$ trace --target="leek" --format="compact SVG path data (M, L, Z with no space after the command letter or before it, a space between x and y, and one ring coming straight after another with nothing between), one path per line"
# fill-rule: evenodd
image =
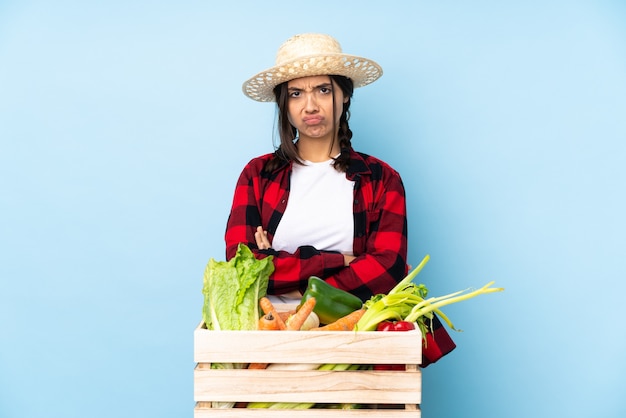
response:
M425 285L412 283L414 279L430 259L429 255L426 255L417 267L413 270L388 293L375 295L363 304L367 310L355 327L355 331L374 331L378 324L384 321L400 321L417 322L424 336L427 332L426 319L432 319L434 312L452 329L458 331L447 316L439 309L444 306L462 301L484 294L503 291L505 289L491 287L495 282L491 281L481 288L473 291L468 290L455 292L444 296L427 298L428 290Z

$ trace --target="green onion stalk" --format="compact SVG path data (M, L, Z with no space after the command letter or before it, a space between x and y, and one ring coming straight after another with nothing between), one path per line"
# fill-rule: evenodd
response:
M505 289L490 287L496 282L492 281L479 289L471 291L467 290L455 292L444 296L427 298L428 290L425 285L412 283L414 279L430 259L429 255L426 255L417 267L412 271L387 294L377 294L365 302L366 311L355 327L356 331L374 331L378 324L385 321L401 321L416 322L425 338L428 328L425 319L432 319L435 313L441 317L451 329L458 331L447 316L439 309L444 306L462 301L484 294L503 291Z

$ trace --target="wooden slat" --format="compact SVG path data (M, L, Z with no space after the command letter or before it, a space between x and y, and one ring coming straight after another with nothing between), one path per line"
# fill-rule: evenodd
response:
M241 408L237 409L233 408L229 409L210 409L196 408L194 411L194 418L213 418L217 417L224 418L421 418L421 412L419 408L414 410L400 409L366 409L344 410L320 409L294 410L264 409L249 409Z
M194 373L194 401L294 402L341 403L419 404L421 400L421 372L417 370L409 372L369 371L364 370L352 371L322 371L316 370L304 371L256 370L215 370L197 369Z
M194 360L198 363L247 363L251 362L264 363L280 362L285 363L318 363L383 364L421 364L421 348L422 338L419 330L403 332L333 332L311 331L282 331L278 332L258 331L217 331L207 330L199 326L194 332Z

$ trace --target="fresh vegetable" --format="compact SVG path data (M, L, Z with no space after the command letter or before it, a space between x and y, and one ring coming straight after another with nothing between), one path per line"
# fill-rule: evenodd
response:
M299 307L294 315L290 316L286 323L287 330L300 330L302 326L306 320L313 311L316 304L316 297L312 297L307 300Z
M307 331L320 326L320 323L319 318L315 312L311 312L303 324L300 328L301 331Z
M380 322L392 320L403 320L405 316L409 314L412 307L424 298L427 291L423 285L417 286L411 282L415 276L421 271L429 259L428 254L416 268L412 271L387 294L378 294L371 297L365 304L367 311L359 321L355 328L359 331L374 331ZM404 291L408 286L411 286L411 291Z
M283 330L287 329L285 323L276 309L268 298L264 296L259 299L259 305L263 311L266 315L271 313L274 318L276 319L277 323L278 329Z
M295 309L287 311L279 311L279 316L286 324L286 322L289 318L292 315L296 313Z
M279 318L275 317L271 312L267 314L262 316L259 320L258 327L259 330L279 330L279 324L278 322Z
M250 363L247 367L247 369L254 370L262 370L266 369L269 365L269 363Z
M414 330L415 326L412 322L404 321L385 321L378 324L376 331L405 331Z
M214 330L256 330L260 316L258 299L266 294L269 278L274 269L271 255L258 261L247 246L240 244L234 257L227 262L217 261L211 258L205 268L203 289L204 301L202 315L207 329ZM236 369L245 367L245 364L211 363L211 369ZM235 402L212 402L212 408L232 408Z
M283 322L282 318L268 298L264 297L258 302L267 313L259 319L258 330L279 330L283 329L290 330L300 330L305 324L305 323L312 315L314 323L319 324L317 317L312 311L315 304L315 298L310 299L296 312L288 317L287 323ZM246 367L249 369L265 369L270 365L267 363L251 363Z
M374 296L364 304L367 310L355 328L360 331L377 330L393 331L398 330L406 330L407 324L417 323L423 337L422 348L422 360L421 367L425 367L429 364L436 361L454 349L456 346L439 321L439 317L444 320L451 329L456 330L453 324L440 309L443 306L469 299L482 294L502 291L505 289L490 287L494 282L490 282L478 290L457 292L444 296L427 298L428 290L423 284L418 285L412 282L415 277L429 260L428 254L418 266L386 295L382 294ZM402 370L405 366L399 365L376 365L375 370Z
M315 312L311 312L299 330L308 330L312 328L319 327L320 323L319 318ZM280 311L279 316L286 324L291 316L295 315L296 311L295 309L287 311Z
M226 262L210 259L205 269L203 291L204 297L203 318L207 328L211 330L257 330L258 319L260 318L259 301L266 293L270 275L274 269L271 255L258 261L247 246L239 244L235 257Z
M316 305L314 311L318 316L322 324L329 324L344 316L356 310L360 309L363 305L363 301L355 295L333 286L316 276L311 276L308 281L308 285L301 299L301 306L307 300L312 297L316 298Z
M430 259L427 254L417 267L411 272L387 294L375 295L365 303L366 312L356 325L355 329L359 331L372 331L376 329L379 323L386 321L399 321L416 322L425 338L428 331L427 321L433 318L435 313L445 321L451 329L455 329L452 323L440 309L443 306L462 301L484 294L503 291L503 288L494 288L490 287L494 282L490 282L481 288L464 294L460 291L445 296L427 298L428 289L423 284L417 285L412 281Z
M278 319L270 312L259 319L258 330L271 331L279 330ZM251 363L246 367L249 369L266 369L269 363Z
M416 321L425 316L432 318L431 312L435 312L443 318L451 329L455 329L453 325L447 317L438 309L441 307L473 298L480 295L485 294L504 291L504 288L496 288L490 287L496 282L490 281L481 288L471 291L468 290L455 292L450 294L438 297L432 297L419 303L412 308L410 313L405 318L406 321Z
M247 404L247 408L262 409L309 409L311 408L316 404L312 403L301 403L279 402L251 402Z
M397 331L410 331L415 329L415 325L411 322L405 321L385 321L378 324L376 331L392 332ZM403 364L380 364L378 365L374 365L373 370L405 370L406 366Z
M358 322L367 311L364 309L359 309L340 318L333 322L321 327L311 329L311 331L352 331L355 327Z

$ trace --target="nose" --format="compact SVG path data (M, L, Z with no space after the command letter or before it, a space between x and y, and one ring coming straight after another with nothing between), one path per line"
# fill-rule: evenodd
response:
M318 109L318 105L317 100L314 94L312 93L308 93L307 95L306 93L305 111L309 113L312 113L317 111Z

